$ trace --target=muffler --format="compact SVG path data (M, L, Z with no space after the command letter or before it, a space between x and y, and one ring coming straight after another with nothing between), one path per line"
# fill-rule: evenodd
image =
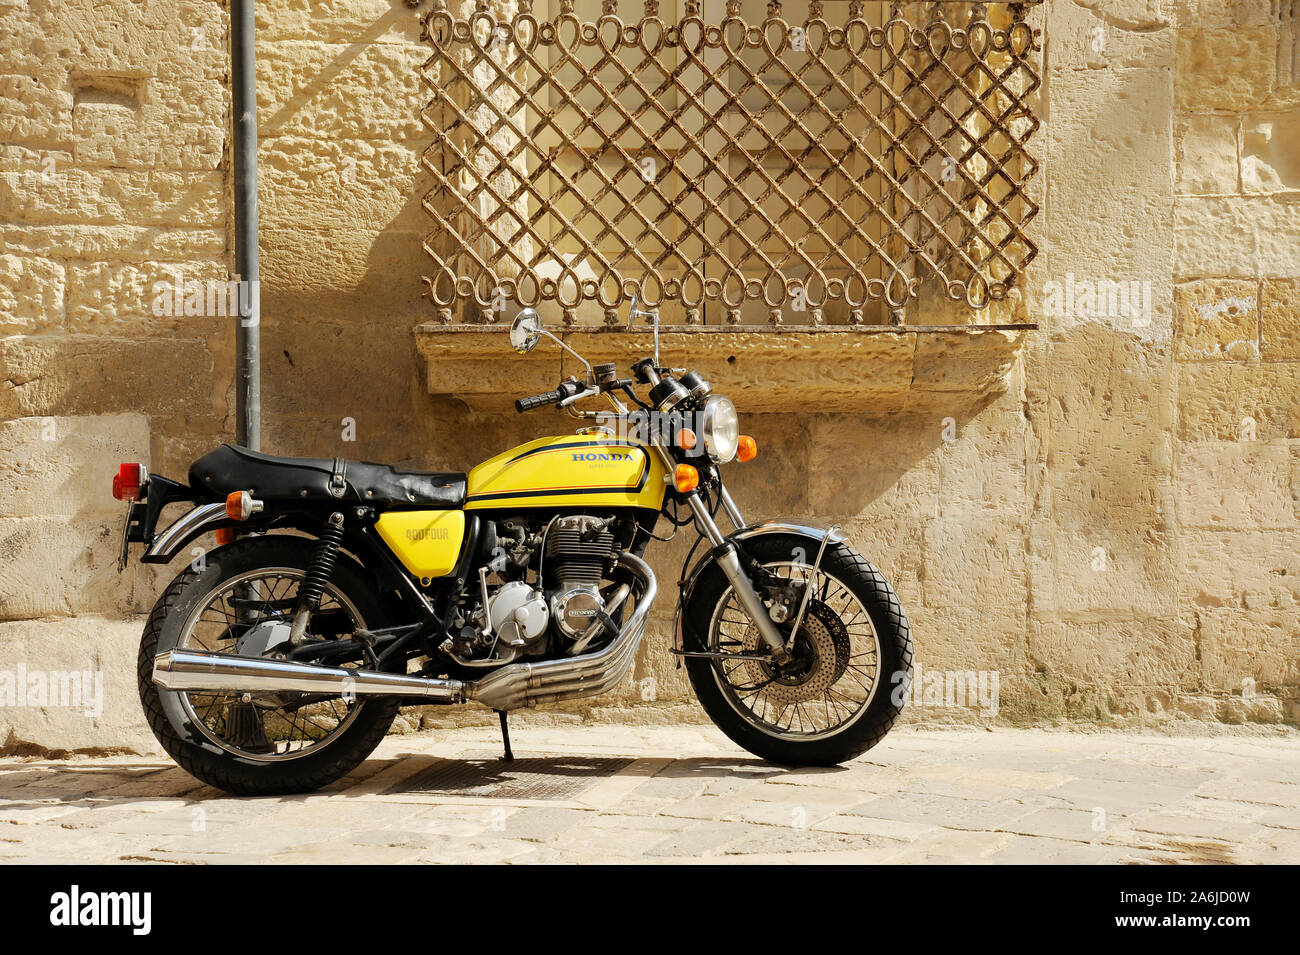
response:
M439 679L188 650L170 650L155 656L153 682L164 689L218 692L299 692L347 696L400 696L440 703L460 703L471 699L500 710L600 694L616 687L632 666L657 590L656 578L645 561L624 553L618 563L639 580L641 593L637 603L616 638L605 649L589 654L554 661L512 663L475 682Z
M429 698L437 702L463 702L465 685L459 681L430 679L368 670L340 668L252 657L183 650L170 650L155 656L153 683L168 690L274 692L300 692L350 696L415 696Z

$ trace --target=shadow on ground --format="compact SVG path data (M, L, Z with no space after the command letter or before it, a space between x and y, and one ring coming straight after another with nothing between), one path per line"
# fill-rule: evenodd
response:
M786 768L754 758L700 757L668 761L625 757L519 754L511 763L488 753L453 759L426 754L403 754L394 757L368 760L346 778L314 792L284 797L237 797L243 799L278 798L297 801L324 795L336 796L422 794L432 796L487 796L515 799L570 799L615 776L712 781L759 781L787 775L836 775L848 771L843 767L815 768ZM168 760L141 762L128 766L42 761L0 771L0 805L7 810L31 809L52 803L88 808L155 800L183 800L189 804L231 796L200 782Z

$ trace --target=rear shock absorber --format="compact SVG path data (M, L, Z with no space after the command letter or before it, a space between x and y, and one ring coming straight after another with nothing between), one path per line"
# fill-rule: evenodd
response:
M299 587L290 637L290 644L295 647L301 644L311 615L318 607L337 560L338 550L344 535L344 515L340 512L335 512L330 515L302 582Z

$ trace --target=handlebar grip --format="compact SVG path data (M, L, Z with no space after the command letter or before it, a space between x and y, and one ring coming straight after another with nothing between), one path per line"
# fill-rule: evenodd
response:
M522 413L544 405L556 403L566 398L566 392L560 389L549 392L519 399L514 403L518 413Z

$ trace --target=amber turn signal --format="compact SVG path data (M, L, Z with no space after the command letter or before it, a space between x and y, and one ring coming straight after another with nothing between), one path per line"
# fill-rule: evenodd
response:
M246 491L238 491L229 493L225 502L225 509L227 517L234 520L243 521L256 514L261 512L263 506L261 501L256 500Z
M697 436L695 432L688 428L683 428L677 433L676 440L677 446L685 450L692 450L696 447L697 441Z
M736 456L739 461L743 462L747 462L755 458L757 454L757 445L755 439L751 436L745 435L741 435L738 440Z
M674 483L678 492L686 493L695 489L699 483L699 472L694 466L687 464L679 464L676 468L674 474Z

